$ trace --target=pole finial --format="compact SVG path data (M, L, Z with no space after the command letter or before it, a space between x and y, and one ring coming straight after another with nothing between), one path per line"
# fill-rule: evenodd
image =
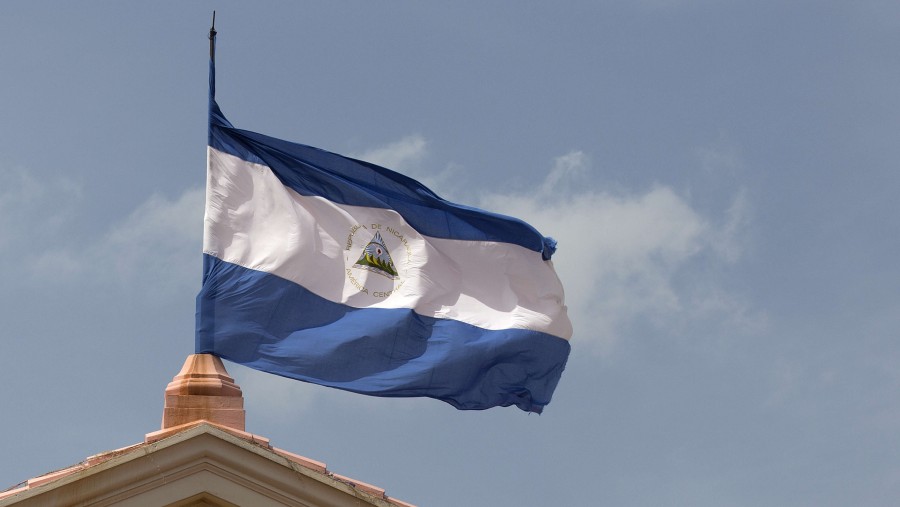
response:
M214 62L215 52L215 37L217 33L215 29L215 17L216 13L215 10L213 11L212 24L209 32L210 50L210 59Z

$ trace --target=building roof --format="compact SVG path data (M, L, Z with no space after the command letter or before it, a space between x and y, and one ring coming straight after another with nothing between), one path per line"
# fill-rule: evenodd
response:
M216 411L195 410L199 401L207 400L210 407L221 406L214 392L210 395L208 375L204 377L204 394L199 396L183 388L180 401L170 397L173 386L179 378L192 378L187 363L168 389L162 430L147 434L141 443L88 457L78 464L33 478L0 493L0 506L90 505L95 506L144 506L149 505L173 507L202 506L230 507L234 505L328 507L367 505L383 507L414 507L410 504L387 496L384 489L330 471L325 464L272 446L266 438L243 431L243 415L237 418L230 408L225 422L197 419L172 426L172 403L192 406L191 411L216 418ZM213 366L218 377L225 369L216 357ZM233 397L233 381L226 374L225 385Z

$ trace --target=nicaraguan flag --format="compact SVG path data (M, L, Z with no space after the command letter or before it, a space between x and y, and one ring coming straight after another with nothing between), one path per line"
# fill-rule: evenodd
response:
M567 361L571 332L562 287L550 260L556 244L520 220L447 202L416 181L377 165L232 127L214 100L214 68L211 62L208 167L205 217L203 286L197 298L196 353L209 353L256 369L304 381L376 396L424 396L443 400L462 410L514 405L526 411L539 412L548 404Z

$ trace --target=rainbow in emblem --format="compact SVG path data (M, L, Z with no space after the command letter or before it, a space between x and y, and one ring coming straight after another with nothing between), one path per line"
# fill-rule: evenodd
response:
M359 259L354 265L355 268L365 269L381 275L393 280L399 279L399 277L389 252L379 231L374 236L364 249Z

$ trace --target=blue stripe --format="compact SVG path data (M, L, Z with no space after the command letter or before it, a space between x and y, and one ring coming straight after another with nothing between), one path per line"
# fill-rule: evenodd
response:
M439 238L512 243L542 253L543 260L549 260L556 248L556 242L551 238L542 236L536 229L518 219L449 202L441 198L420 183L401 174L379 166L305 145L294 143L231 127L212 99L209 143L213 148L253 163L260 163L270 167L283 183L302 195L323 197L340 204L395 210L414 228L423 235Z
M396 397L423 396L442 400L459 409L477 409L514 405L524 410L540 413L551 397L566 363L570 348L566 340L543 333L521 329L487 330L456 321L422 316L406 309L357 309L323 299L294 283L270 274L245 268L204 254L204 283L197 299L197 323L196 352L213 354L248 367L291 378L365 394Z

